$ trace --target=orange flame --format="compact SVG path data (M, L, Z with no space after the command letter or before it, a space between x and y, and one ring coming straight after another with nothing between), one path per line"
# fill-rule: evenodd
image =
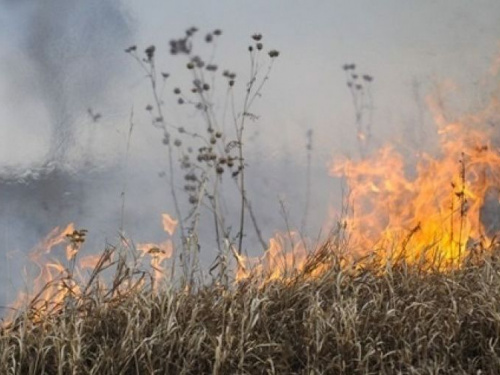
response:
M15 300L11 305L12 311L30 305L33 321L40 321L46 313L50 313L69 301L73 297L78 297L81 293L80 286L85 277L81 271L87 269L94 269L101 260L101 255L87 255L76 258L85 239L86 230L75 230L74 224L70 223L64 228L56 227L29 253L28 259L37 266L37 274L34 278L33 286L25 292L20 292ZM160 244L148 243L140 244L135 248L142 252L142 256L150 256L150 265L152 269L155 283L153 286L156 290L159 281L165 276L163 261L171 257L174 249L173 241L169 239ZM168 235L172 236L175 232L178 222L167 214L162 214L163 228ZM69 262L67 266L58 261L56 255L52 253L55 248L65 246L65 259ZM10 315L4 320L7 324L11 321L14 315ZM121 239L128 246L127 240Z
M173 219L172 217L165 213L163 214L162 215L162 221L164 230L171 236L173 236L178 224L178 220Z
M274 237L269 240L269 246L262 257L246 257L237 253L236 249L232 249L237 263L236 275L235 278L236 282L242 281L251 277L255 277L265 282L269 282L275 280L289 280L296 272L300 272L303 268L309 252L305 239L301 238L298 232L292 232L288 233L277 233Z
M142 252L142 257L149 255L150 257L150 265L153 270L154 282L155 282L154 287L157 288L158 284L165 276L165 269L162 264L164 261L172 256L174 248L172 240L169 239L159 244L151 243L145 243L137 244L136 249ZM164 231L171 237L175 232L178 222L169 215L165 213L162 216L162 222Z
M65 242L67 237L66 236L72 233L75 229L73 223L69 223L66 228L62 230L58 227L54 228L30 253L29 257L31 261L37 262L45 254L49 254L55 246L59 245Z
M493 99L484 111L457 122L448 122L436 103L428 100L438 128L440 152L437 158L422 152L413 170L400 153L390 146L384 147L368 158L358 161L345 159L334 162L330 171L331 175L344 177L349 187L349 215L343 219L348 229L350 249L356 256L378 251L389 257L397 256L411 262L431 262L441 268L460 263L473 243L490 242L500 227L492 217L487 217L487 210L499 205L500 177L500 151L491 144L491 129L477 127L499 109L498 101Z
M66 242L68 235L74 232L74 224L70 222L64 230L59 227L54 228L40 243L35 246L28 256L28 259L38 267L39 271L38 275L34 279L33 287L25 292L19 293L15 301L10 305L14 310L26 305L32 301L38 316L33 319L41 319L44 313L50 311L50 309L64 301L67 296L75 295L80 292L76 283L63 275L66 271L66 268L58 262L49 261L48 257L54 248ZM7 323L11 317L7 317ZM53 281L59 280L59 283Z
M429 98L428 103L436 123L439 151L435 156L429 152L420 152L415 163L408 163L400 151L388 145L362 160L340 159L331 164L330 175L345 178L349 189L348 201L349 207L348 214L338 218L347 233L347 249L354 259L373 253L380 254L385 260L402 259L412 264L421 262L443 269L459 265L475 245L486 249L500 233L500 150L493 140L493 125L500 124L500 100L495 95L483 109L458 121L448 121L437 101ZM56 227L34 248L29 257L39 268L33 290L20 294L13 307L19 307L36 296L36 309L40 319L53 306L63 303L69 297L79 295L80 289L75 279L79 270L95 267L101 257L90 255L76 259L85 235L71 224L63 229ZM250 258L239 254L232 248L237 264L235 280L242 281L256 276L264 284L274 280L287 281L306 269L309 254L316 254L320 249L312 247L298 233L292 231L288 233L279 233L269 240L269 246L262 257ZM136 246L142 257L149 259L154 281L153 288L157 288L165 273L164 261L172 257L174 250L173 240L169 238L161 243L141 243ZM55 247L68 242L68 236L71 242L66 247L66 259L76 267L70 271L62 263L46 259ZM170 238L174 235L179 221L166 214L162 214L163 229ZM325 269L318 267L309 276L315 277ZM366 134L359 132L358 137L361 142L367 141ZM491 72L498 75L498 61ZM124 245L129 246L128 241L122 238Z
M101 255L87 255L79 258L78 265L79 269L89 269L91 270L95 268L101 258Z
M494 125L500 124L500 100L498 91L482 109L457 121L448 121L439 102L429 97L428 104L436 124L439 149L437 153L419 151L416 162L409 163L395 147L388 145L364 159L356 161L345 158L333 162L330 169L330 175L345 178L349 189L347 214L337 218L342 233L346 236L340 262L346 266L345 259L360 260L366 255L375 254L387 261L400 259L409 263L442 269L460 266L471 251L488 249L500 234L500 138L494 139ZM261 258L248 258L233 251L237 265L235 281L242 281L257 275L266 282L273 280L287 281L292 273L304 270L309 252L301 239L292 244L286 238L296 238L296 233L278 234L270 240L269 247ZM313 278L324 271L325 267L319 267L312 273ZM455 85L448 82L445 89L451 90Z

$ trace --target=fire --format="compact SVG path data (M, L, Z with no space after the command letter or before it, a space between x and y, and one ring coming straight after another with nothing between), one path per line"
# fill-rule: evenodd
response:
M80 252L87 233L86 229L76 230L74 224L70 223L64 228L57 227L50 231L48 235L36 245L28 255L30 262L36 268L32 287L24 292L19 293L16 299L11 305L13 312L29 305L33 321L39 321L45 316L80 296L87 277L84 271L94 271L99 265L108 264L114 259L102 259L102 254L96 255L92 254L80 256ZM172 240L168 239L160 244L148 243L140 244L135 247L141 254L139 258L149 257L154 279L153 288L157 288L158 283L165 275L164 261L172 256L174 247ZM175 232L178 222L167 214L162 214L163 229L171 237ZM62 263L54 250L63 247L67 264ZM5 322L11 322L12 316L7 316ZM128 241L122 240L128 248ZM26 276L29 278L29 271Z
M387 145L362 160L338 159L333 162L329 171L332 176L344 178L348 187L347 212L337 216L336 221L341 229L341 249L335 246L333 251L339 251L344 266L349 262L362 260L368 255L377 255L384 263L402 259L409 263L442 270L459 267L471 252L484 251L496 244L500 231L500 140L494 141L495 125L500 125L500 93L496 93L482 110L455 121L448 121L439 102L430 96L427 102L434 119L439 150L435 152L418 152L411 163L393 146ZM314 256L326 247L308 248L296 232L288 234L277 234L269 243L269 248L261 258L248 258L234 252L237 265L236 280L241 281L256 275L267 281L276 280L287 281L293 272L303 272L310 255ZM326 267L320 266L312 273L313 278L324 271ZM289 240L299 237L297 241Z
M101 257L100 255L85 255L87 256L80 257L78 262L79 268L79 269L84 270L84 269L93 270L97 265Z
M39 259L45 254L49 254L54 247L65 242L66 240L66 236L74 232L74 224L70 222L65 228L61 230L60 227L56 227L50 231L48 235L30 252L30 260L35 262Z
M165 213L163 214L162 215L162 220L164 231L168 233L172 237L178 225L178 220L173 219L172 217Z
M237 265L236 274L235 278L237 282L242 281L251 277L256 277L262 281L267 282L278 280L286 281L290 279L298 272L302 271L306 263L307 256L311 252L308 248L307 240L301 237L298 232L292 231L288 233L276 233L274 237L269 240L269 246L262 257L247 257L240 255L233 248L233 253L236 259Z
M428 102L434 115L439 139L439 152L436 157L422 151L413 167L406 162L401 152L387 145L371 156L357 161L347 159L335 161L330 170L331 175L345 178L349 189L348 205L350 210L347 217L342 218L348 231L348 246L356 257L377 252L389 258L402 258L411 263L423 262L442 268L458 265L475 245L486 246L492 242L500 227L499 219L487 215L488 210L500 205L500 150L491 142L493 129L479 125L486 122L486 118L498 112L499 104L496 99L492 100L484 111L456 122L448 122L436 103L430 98ZM500 216L500 210L495 213Z
M150 262L151 268L153 269L154 275L155 286L157 286L159 281L163 279L165 275L165 269L163 265L164 260L170 258L173 252L173 245L171 240L168 240L160 244L150 243L138 244L136 247L138 251L142 252L142 257L149 255L151 259Z
M137 244L136 249L141 252L143 257L149 255L151 259L150 264L153 271L154 280L156 289L158 284L165 275L165 269L163 265L164 260L171 258L174 248L173 243L171 239L168 239L160 244L150 243L145 243ZM169 215L165 213L162 216L162 222L164 231L171 237L175 232L178 222Z
M35 320L40 318L43 314L50 311L52 307L60 303L69 295L73 293L79 293L78 286L71 280L64 280L63 274L66 268L61 263L52 261L50 259L51 252L58 246L67 242L67 236L72 234L75 230L72 222L63 229L57 227L50 231L48 235L33 248L28 257L28 258L38 269L38 275L34 278L33 287L25 292L20 293L15 301L11 305L13 309L17 309L30 303L32 303L38 315ZM68 254L71 252L67 249ZM72 247L68 244L68 248Z
M343 178L348 186L347 210L336 218L344 238L337 247L314 246L298 232L277 233L269 242L268 248L261 257L247 257L240 254L230 245L237 263L235 277L236 283L257 277L262 285L272 281L290 282L298 273L315 278L326 270L328 264L319 262L315 267L309 267L311 258L321 259L326 249L347 251L349 260L361 260L365 255L376 254L386 262L399 260L444 270L460 266L471 251L486 249L495 243L500 231L500 139L495 140L495 125L500 124L500 99L495 95L482 110L456 121L449 121L436 100L428 98L428 105L434 117L439 152L420 151L409 162L402 151L389 144L359 161L346 158L334 160L328 172L333 176ZM81 283L83 270L95 269L102 260L100 256L92 255L80 256L81 248L85 240L86 230L77 230L71 222L66 228L55 227L32 251L28 257L37 267L38 272L32 289L20 294L12 307L18 308L29 303L36 313L35 321L82 293ZM149 260L153 278L152 287L155 291L166 274L165 260L172 258L175 249L173 238L179 222L165 212L161 218L163 229L168 236L162 243L141 243L134 247L123 237L122 245L139 253L139 258ZM66 265L56 260L52 253L55 248L65 246ZM358 138L362 143L367 141L366 135L360 131ZM495 74L499 72L498 61L495 66Z

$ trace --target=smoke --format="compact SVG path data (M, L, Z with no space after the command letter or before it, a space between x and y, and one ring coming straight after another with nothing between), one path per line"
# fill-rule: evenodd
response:
M9 90L22 90L29 93L41 103L47 112L51 133L47 152L46 161L64 164L76 142L79 119L86 115L88 108L103 107L113 83L122 71L123 60L120 53L131 35L130 22L119 1L113 0L100 1L57 0L44 1L28 0L21 1L3 0L9 17L20 22L12 22L12 27L23 28L17 32L21 36L17 46L27 67L22 73L13 74L12 84Z
M0 31L12 38L7 45L9 49L0 51L0 62L4 76L1 89L9 98L3 138L10 140L5 143L10 152L21 156L14 164L5 159L0 162L0 252L1 256L0 305L7 301L7 295L18 289L21 277L17 276L25 260L24 254L52 228L72 221L94 228L103 227L103 222L109 220L116 230L116 220L110 220L119 205L118 198L110 196L110 187L119 195L119 169L110 161L104 173L96 167L104 161L92 152L99 137L97 133L109 125L104 121L97 122L100 113L110 107L110 101L117 96L124 69L123 49L132 37L132 26L127 12L118 0L51 0L47 1L29 0L0 0L2 10ZM43 145L43 151L30 159L31 144ZM23 142L13 141L20 132ZM43 132L44 128L48 129L48 135Z
M94 124L87 111L104 114L97 124L100 133L108 117L108 101L119 94L118 83L123 77L128 57L123 53L123 49L131 44L133 32L129 17L119 0L52 0L44 2L33 0L0 0L5 6L11 26L16 28L18 53L12 59L22 58L25 69L11 69L12 80L7 90L19 92L18 98L28 101L25 96L42 105L46 112L50 130L47 149L42 160L37 160L26 167L6 168L0 164L0 205L4 208L0 216L0 243L3 253L15 247L27 251L54 226L74 221L76 225L90 230L89 238L100 238L96 248L102 245L102 237L118 231L124 174L119 165L103 170L95 171L103 158L96 159L95 153L82 152L96 146L91 142L81 147L86 138L82 136L82 128ZM148 144L134 150L148 157L131 159L128 174L131 180L127 185L125 219L129 235L136 240L150 239L152 222L159 225L160 211L172 212L165 181L158 178L160 163L150 160L158 157ZM306 189L303 178L307 173L297 173L297 168L290 164L289 157L281 158L276 155L272 161L249 158L253 173L249 187L249 194L263 224L264 239L271 236L274 230L285 225L278 200L297 202ZM239 207L239 196L237 192L228 198L230 209ZM291 175L301 180L300 184L286 184ZM300 216L304 210L302 202L294 208ZM214 253L207 252L207 263L213 260ZM30 133L39 124L26 126ZM255 231L249 229L248 244ZM327 178L322 163L320 175ZM157 143L159 148L163 147L158 133ZM135 129L133 137L143 136ZM262 192L262 186L268 186L267 193ZM303 153L305 158L305 132ZM212 231L211 227L200 230ZM318 209L312 204L311 210Z

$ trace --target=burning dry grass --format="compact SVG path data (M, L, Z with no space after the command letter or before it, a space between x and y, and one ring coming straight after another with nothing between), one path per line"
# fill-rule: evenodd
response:
M426 272L416 265L402 263L382 268L370 260L351 269L340 265L339 258L331 255L331 244L326 244L308 263L301 273L283 282L262 283L250 279L228 288L216 283L209 286L189 285L182 288L165 287L155 291L144 281L148 275L135 272L119 260L113 263L116 273L109 288L103 288L96 273L77 297L67 298L41 319L34 319L33 311L27 310L2 329L0 336L0 373L5 374L285 374L396 374L443 374L500 373L500 259L496 249L480 261L470 262L459 270ZM313 279L309 276L317 267L330 269ZM99 262L96 270L105 269L105 262Z
M182 150L184 140L171 138L171 130L201 139L205 138L165 122L162 100L158 93L154 46L147 47L145 60L133 45L126 50L146 72L153 90L154 104L145 107L153 116L152 124L163 131L163 142L168 148L170 183L176 218L163 214L163 227L168 236L163 243L134 244L122 238L123 249L108 248L100 258L78 256L87 232L70 226L52 231L30 257L40 268L36 291L19 297L30 302L0 327L0 374L406 374L500 374L500 249L498 245L499 221L500 154L495 143L491 141L493 129L476 129L476 124L489 124L499 109L497 96L482 115L451 123L435 108L434 113L438 127L440 153L437 157L419 151L414 167L405 165L403 156L390 146L356 161L345 159L333 164L331 174L344 178L349 188L347 207L338 218L338 233L315 251L297 232L276 235L261 258L243 256L246 214L250 218L262 245L267 248L247 197L244 178L243 134L246 122L257 118L249 110L268 78L277 50L270 50L268 70L259 82L256 56L262 48L261 34L252 35L250 77L241 114L234 118L236 133L229 137L211 122L216 118L209 95L212 86L200 79L206 63L191 54L191 39L197 29L190 28L184 37L170 42L173 52L188 56L187 68L194 72L192 92L196 100L185 101L180 88L173 88L179 105L192 103L206 121L208 138L195 159L180 153L190 213L184 221L173 184L175 152ZM220 273L208 284L194 280L205 280L196 257L200 247L197 233L202 202L213 212L218 255L211 270ZM222 177L232 179L241 197L237 233L230 233L220 207ZM45 263L54 247L68 241L66 263ZM369 139L371 126L357 121L359 140ZM230 279L232 254L236 260L235 284ZM230 89L234 86L235 73L224 71ZM205 39L208 44L222 33L217 29ZM140 261L150 260L148 271L141 270ZM88 278L82 277L82 269L93 269ZM208 64L206 70L216 72L216 65ZM173 234L179 224L178 245ZM174 278L175 269L181 269L182 276ZM350 72L351 86L358 75ZM165 260L172 260L172 268L165 267ZM372 76L362 76L368 85ZM344 70L354 70L352 63ZM364 87L355 83L356 91Z

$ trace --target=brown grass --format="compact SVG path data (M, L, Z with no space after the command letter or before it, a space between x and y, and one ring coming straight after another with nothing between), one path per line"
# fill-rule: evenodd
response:
M217 284L176 288L166 286L158 293L153 293L146 283L135 289L126 288L135 276L119 261L111 289L97 288L97 276L82 296L57 308L38 323L28 309L0 332L0 374L459 374L500 373L500 262L495 251L482 261L466 265L463 269L447 272L424 272L418 267L399 264L380 272L375 266L358 267L357 271L341 269L333 263L330 271L314 279L305 274L297 275L286 284L275 282L260 286L252 280L229 288ZM317 262L323 262L327 257L315 257Z

